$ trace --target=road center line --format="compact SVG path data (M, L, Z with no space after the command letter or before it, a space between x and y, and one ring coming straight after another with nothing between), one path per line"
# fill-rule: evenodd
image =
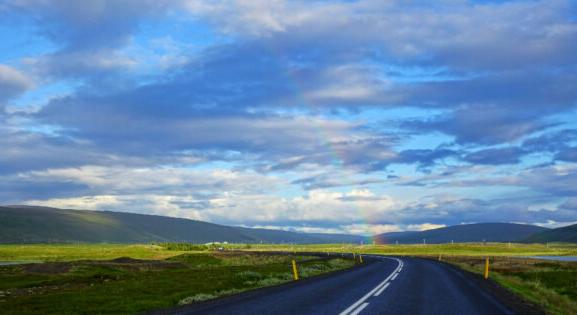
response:
M372 295L384 286L389 280L402 266L402 261L396 258L382 257L383 258L396 260L398 263L398 265L393 272L391 272L387 278L380 283L378 285L357 301L342 312L338 315L349 315L347 314L353 315L349 313L354 310L360 305L364 302ZM358 315L358 312L354 313Z
M356 315L358 314L365 308L370 304L368 303L364 302L366 303L361 304L361 306L359 307L352 313L349 315Z
M388 283L384 286L374 294L375 297L379 296L390 284L391 283Z

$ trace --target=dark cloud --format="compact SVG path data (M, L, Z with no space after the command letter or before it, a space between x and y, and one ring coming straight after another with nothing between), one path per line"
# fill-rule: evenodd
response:
M8 101L20 95L31 88L32 88L33 84L32 80L27 76L21 72L11 67L1 64L0 65L0 115L3 115L3 110Z
M509 148L487 149L478 151L468 154L464 158L464 160L470 163L475 164L488 164L492 165L507 164L516 164L520 162L520 158L527 152L519 148L515 147L507 147Z
M556 153L555 159L557 160L569 162L577 162L577 147L569 147L562 149L557 155Z
M2 200L2 204L18 204L25 200L45 200L55 198L70 198L94 193L87 185L78 183L51 181L35 182L19 178L9 177L4 177L0 176L2 179L0 182L0 200Z
M129 44L132 37L142 20L161 17L171 9L178 7L181 1L171 0L164 1L140 0L89 0L85 1L63 0L48 1L36 0L24 0L5 4L2 13L9 17L20 17L19 22L26 21L33 24L36 32L53 43L57 47L56 51L33 57L27 56L27 62L32 71L45 79L49 78L53 79L68 78L78 79L85 78L91 80L94 85L106 76L115 75L130 68L134 61L129 58L118 54L117 50Z
M472 144L491 145L514 141L537 131L544 130L552 125L541 120L538 111L536 112L529 110L518 110L496 105L477 105L473 106L464 106L457 109L452 113L447 116L442 116L426 121L416 121L404 123L406 127L419 132L425 132L440 131L455 137L456 142L460 144Z
M564 203L560 205L560 208L567 210L577 211L577 198L573 197L574 198L568 198ZM577 212L575 215L577 216Z
M87 147L65 138L45 136L26 132L10 131L0 129L0 145L3 149L0 155L0 174L13 173L51 168L77 166L93 163L105 162L101 154L96 154Z
M550 221L565 222L571 222L575 220L576 212L560 208L555 210L540 209L536 210L529 210L532 205L532 201L514 200L505 200L497 199L491 200L469 199L455 199L457 200L437 201L432 205L428 203L418 203L399 211L400 218L394 222L400 221L406 224L416 224L424 222L436 224L443 224L452 225L465 223L492 222L508 222L545 223Z
M567 147L569 143L573 141L577 141L577 129L564 129L557 131L549 132L537 137L529 138L523 142L522 147L527 150L535 152L544 152L542 151L556 152Z
M433 150L431 149L417 149L401 151L398 157L394 160L396 163L411 164L417 163L424 167L428 167L432 166L439 160L445 159L446 158L458 156L458 152L450 149L438 148Z
M322 174L314 176L302 178L291 182L291 184L300 185L306 190L323 189L336 187L355 186L363 186L373 184L383 183L385 180L377 178L355 179L347 178L343 178L343 176L347 177L351 177L351 175L345 176L348 174Z
M37 23L36 27L41 34L55 42L64 45L66 50L71 51L118 47L126 44L141 19L161 14L178 1L128 0L116 0L112 1L102 0L77 1L73 0L57 0L48 2L40 0L24 0L11 3L5 5L4 10L26 16Z

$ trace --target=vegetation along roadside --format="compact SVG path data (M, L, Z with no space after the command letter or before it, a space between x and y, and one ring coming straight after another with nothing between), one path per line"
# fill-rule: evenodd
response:
M301 279L350 267L355 264L354 260L341 258L321 258L313 256L301 255L290 256L261 253L244 253L220 251L190 252L170 251L160 247L160 256L171 255L163 259L138 259L123 257L110 260L96 260L98 259L66 261L60 257L50 256L54 261L32 264L0 266L0 305L3 314L75 314L88 312L93 313L117 313L132 314L206 300L243 291L292 281L291 260L296 259ZM47 257L45 253L34 257ZM108 258L110 254L106 250L104 255Z

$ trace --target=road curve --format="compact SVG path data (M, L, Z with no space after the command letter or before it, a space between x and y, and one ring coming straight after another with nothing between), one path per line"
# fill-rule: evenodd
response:
M190 306L171 311L172 314L336 314L347 315L370 314L440 314L444 315L457 314L515 314L510 309L479 288L459 270L435 261L417 258L373 256L364 267L322 278L272 290L263 290L256 294L251 294L235 299L224 299L202 304Z

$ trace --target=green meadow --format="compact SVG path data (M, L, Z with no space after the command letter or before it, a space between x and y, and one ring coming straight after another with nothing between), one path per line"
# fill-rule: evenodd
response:
M28 244L24 245L0 245L0 261L69 261L85 259L98 260L112 259L122 257L129 257L137 259L163 259L184 253L184 251L165 250L163 247L154 245L137 245L115 244Z
M540 306L550 314L577 314L577 263L540 261L520 257L541 255L558 256L577 256L577 244L516 244L486 243L422 245L360 245L338 244L319 245L231 244L211 246L175 243L130 245L114 244L56 244L0 245L0 262L34 261L42 263L0 266L0 305L5 314L73 314L85 312L102 313L108 312L132 314L150 310L197 302L261 287L292 281L291 260L296 258L302 278L354 266L355 262L344 258L323 258L307 255L306 252L333 252L411 256L439 259L478 274L482 273L484 258L489 257L491 261L491 279L531 302ZM270 251L286 251L293 255L275 255ZM225 251L214 250L223 246Z
M302 252L337 252L394 255L437 255L441 254L445 255L468 256L537 256L541 255L556 256L577 256L577 244L562 243L540 244L496 243L457 243L453 244L421 244L399 245L392 244L384 245L362 245L340 244L298 245L287 245L267 244L251 245L248 250L257 251L273 251L278 250ZM246 245L228 245L228 248L241 250L246 248Z
M558 256L577 256L577 244L551 243L547 244L487 243L457 243L459 244L371 245L331 244L311 245L253 244L233 244L219 245L229 250L264 251L313 252L352 252L391 255L431 255L480 256L537 256L541 255ZM66 261L86 259L97 260L113 259L120 257L129 257L137 259L164 259L184 253L208 251L209 247L202 245L188 245L173 243L159 244L155 245L145 244L128 245L124 244L82 244L36 244L14 245L0 245L0 261L24 261L28 260L41 261Z
M171 250L169 246L143 245L1 245L0 250L0 261L43 260L43 263L0 266L0 306L3 314L55 314L110 313L133 314L207 300L248 290L293 281L292 260L296 260L300 277L305 278L350 267L356 264L352 259L319 257L303 255L277 255L265 253L247 253L205 250L201 251Z

